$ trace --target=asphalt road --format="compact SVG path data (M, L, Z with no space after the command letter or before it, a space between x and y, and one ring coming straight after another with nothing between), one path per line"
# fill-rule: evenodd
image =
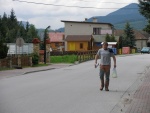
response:
M57 69L27 74L25 75L15 76L10 78L0 79L0 113L109 113L114 111L114 109L117 109L116 105L126 96L126 92L132 87L132 91L131 93L137 89L133 84L140 78L144 77L145 67L150 65L149 59L150 55L148 54L143 54L141 55L137 55L121 57L117 57L117 68L118 78L110 78L110 83L109 92L99 90L100 83L99 80L99 69L94 67L94 60L75 65L68 67Z

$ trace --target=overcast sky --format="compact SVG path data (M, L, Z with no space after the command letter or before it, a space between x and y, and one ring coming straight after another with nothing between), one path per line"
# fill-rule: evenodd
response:
M15 0L17 1L9 0L0 0L0 15L4 15L4 11L7 15L11 15L10 14L11 9L14 9L16 15L18 20L23 21L27 21L31 24L34 24L36 28L43 28L45 29L49 24L51 27L51 29L57 29L61 27L64 27L64 23L60 21L62 20L79 21L84 21L85 18L89 18L95 16L104 16L112 12L129 4L134 3L138 3L138 0ZM65 7L67 6L76 6L74 7ZM29 2L33 2L31 3L26 3L26 1ZM92 8L86 8L88 7L94 7ZM57 6L57 5L61 5L62 6Z

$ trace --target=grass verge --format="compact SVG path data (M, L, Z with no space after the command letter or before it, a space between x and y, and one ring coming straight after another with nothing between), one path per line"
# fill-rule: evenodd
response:
M75 63L73 62L77 61L77 56L75 55L65 55L63 56L50 56L50 62L53 63Z

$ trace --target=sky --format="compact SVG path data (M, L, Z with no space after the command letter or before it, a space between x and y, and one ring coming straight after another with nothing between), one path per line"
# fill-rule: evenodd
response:
M11 9L13 9L18 20L21 21L27 21L31 24L35 25L36 28L41 28L45 29L46 27L50 25L51 26L50 30L51 29L55 30L59 28L64 27L64 23L60 21L62 20L73 21L83 21L86 19L84 18L89 18L95 16L104 16L129 4L134 3L138 3L138 0L0 0L0 15L3 16L4 12L8 15L10 15Z

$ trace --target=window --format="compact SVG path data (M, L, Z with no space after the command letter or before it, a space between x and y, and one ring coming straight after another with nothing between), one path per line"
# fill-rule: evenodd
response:
M100 35L101 33L101 28L93 28L93 35Z
M80 43L80 49L83 49L83 43Z
M56 42L55 45L55 47L59 47L59 43Z

